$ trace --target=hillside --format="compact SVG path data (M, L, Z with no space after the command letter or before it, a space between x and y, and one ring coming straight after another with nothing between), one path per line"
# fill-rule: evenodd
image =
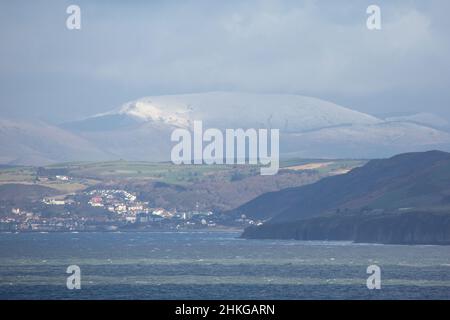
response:
M274 222L288 221L305 218L341 209L353 209L365 207L382 208L394 208L412 206L429 206L438 203L450 203L450 154L438 151L429 151L431 152L402 154L385 160L371 160L365 166L356 168L344 175L332 176L310 185L302 187L286 189L278 192L265 194L238 208L230 213L243 214L255 218L272 218Z
M0 187L0 202L23 202L29 200L35 200L40 201L44 197L50 196L54 196L60 194L60 191L47 187L38 185L16 184L2 184Z
M441 218L447 221L450 208L450 154L438 151L402 154L389 159L369 161L365 166L354 169L348 173L343 175L325 178L314 184L265 194L229 213L234 214L243 214L256 219L271 219L262 226L246 232L243 236L254 237L279 237L280 232L293 237L307 238L299 235L318 227L316 217L322 217L326 226L321 232L321 238L333 237L334 232L328 233L324 231L331 225L347 228L344 238L350 240L361 239L355 236L355 228L367 218L363 213L370 213L385 223L386 229L393 224L389 221L395 216L385 214L391 212L408 226L398 232L409 232L413 226L407 218L409 216L397 215L404 210L423 213L430 212L436 208L444 208ZM450 233L449 225L444 223L446 230ZM295 232L287 232L288 228L294 228ZM438 227L437 218L433 216L434 221ZM424 215L425 219L433 217ZM417 225L418 231L422 227Z
M49 188L62 194L78 193L89 188L124 189L136 193L141 200L150 202L153 206L175 209L183 211L197 209L218 212L226 211L239 206L264 193L315 182L324 177L347 171L366 162L355 160L328 160L324 163L319 160L292 159L281 162L281 168L278 174L274 176L260 176L259 166L238 165L227 165L205 166L188 165L180 166L168 162L160 163L119 161L103 162L77 162L58 164L42 167L8 167L0 168L0 190L4 186L10 186L1 190L4 200L13 199L19 194L33 195L34 188L42 187ZM64 181L56 179L57 175L67 176L71 178ZM19 197L16 201L19 206L23 197ZM18 189L16 193L11 185ZM321 167L316 169L309 169L317 166Z
M12 165L45 165L53 163L70 161L75 160L89 160L110 159L114 157L104 152L95 145L76 134L55 126L50 125L39 121L21 121L0 119L0 163Z

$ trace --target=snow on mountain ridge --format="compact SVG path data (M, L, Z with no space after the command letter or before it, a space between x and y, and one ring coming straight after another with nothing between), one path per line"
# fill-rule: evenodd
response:
M180 127L189 127L194 120L202 120L210 126L221 128L237 128L266 127L279 128L283 131L292 132L301 132L326 127L357 124L361 125L382 123L382 120L370 115L359 112L319 99L297 95L262 94L221 92L212 92L208 93L156 96L147 97L126 103L118 109L95 117L106 115L123 115L132 117L142 121L156 121Z
M159 121L177 126L186 127L189 125L189 120L184 116L188 110L183 108L183 106L180 106L179 110L173 111L162 108L153 104L151 100L137 100L137 101L129 103L122 107L118 114L123 114L132 116L141 119L145 121Z
M112 111L62 125L56 129L41 123L0 122L0 163L44 164L65 161L118 159L156 161L169 161L173 144L170 139L171 133L176 126L192 129L192 120L202 120L205 128L218 128L222 130L228 128L280 128L280 155L313 158L379 158L405 152L437 149L450 151L450 133L418 123L428 117L388 120L384 120L319 99L292 95L257 94L215 92L209 93L148 97L129 102Z
M404 122L412 122L429 126L440 128L448 127L450 124L446 119L437 115L430 113L423 112L419 113L405 116L390 117L385 119L386 121L391 122L399 121Z

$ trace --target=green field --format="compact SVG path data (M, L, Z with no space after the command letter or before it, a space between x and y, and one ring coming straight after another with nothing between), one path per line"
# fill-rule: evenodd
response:
M148 162L134 162L119 160L121 161L97 162L76 162L57 164L44 167L46 169L64 169L71 178L71 181L58 181L38 176L36 167L8 167L0 169L0 184L18 183L27 184L37 184L53 188L63 192L75 192L104 181L118 181L122 180L145 181L149 180L158 181L170 184L186 185L209 179L213 176L229 181L237 177L241 177L259 175L260 167L256 165L175 165L169 162L154 163ZM329 160L313 159L309 160L301 159L289 159L281 162L280 169L298 171L297 166L311 165L319 173L324 175L343 170L347 170L362 165L366 161L356 160ZM326 164L317 167L318 163Z

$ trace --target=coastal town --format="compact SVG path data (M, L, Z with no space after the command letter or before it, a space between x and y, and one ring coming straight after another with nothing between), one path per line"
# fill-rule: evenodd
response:
M33 206L5 208L9 212L4 212L0 220L0 231L15 232L40 232L67 231L71 232L80 231L140 231L163 230L208 230L234 228L243 228L250 225L260 224L260 221L254 221L243 216L230 218L214 212L196 209L182 212L177 210L159 207L153 207L148 201L140 201L136 195L126 190L120 189L92 189L78 193L53 197L45 197ZM60 176L56 179L65 180L71 178Z
M243 165L203 166L181 166L170 163L135 162L122 160L102 162L77 162L46 166L8 166L0 167L0 232L82 232L139 231L242 230L250 226L258 226L265 222L269 217L250 214L244 211L233 211L237 208L263 194L313 183L324 177L342 174L365 163L365 160L312 160L295 159L284 162L277 176L261 176L258 166Z
M275 177L261 176L257 166L212 166L208 167L188 166L178 166L171 163L130 162L120 160L108 162L75 162L44 167L22 166L5 166L0 169L0 232L91 232L130 231L239 230L262 224L267 217L256 217L234 209L266 192L270 192L311 183L323 177L340 173L362 163L355 160L305 162L301 160L288 162Z

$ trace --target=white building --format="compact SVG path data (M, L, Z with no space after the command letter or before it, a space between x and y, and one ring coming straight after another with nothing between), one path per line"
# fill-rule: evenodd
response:
M66 202L63 200L50 199L44 198L43 201L45 204L52 205L65 205Z

